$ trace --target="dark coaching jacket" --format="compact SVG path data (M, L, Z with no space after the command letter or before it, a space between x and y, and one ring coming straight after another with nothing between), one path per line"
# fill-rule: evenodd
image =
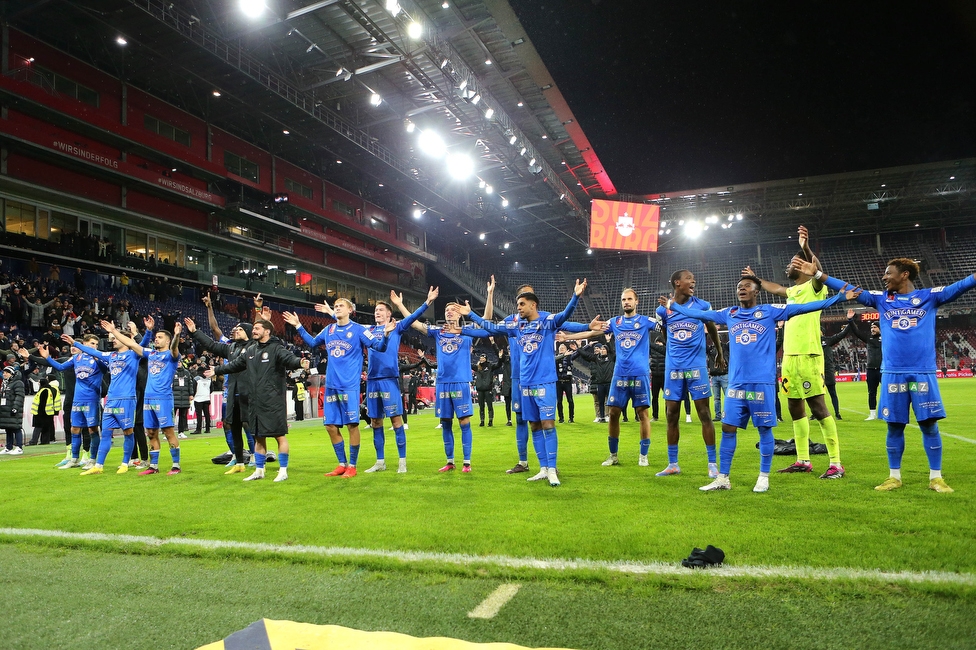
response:
M246 420L247 403L251 388L250 380L247 373L240 372L227 375L227 399L224 420L228 426L233 425L233 416L235 403L239 398L241 402L239 411L243 419ZM252 340L243 341L233 340L228 343L217 342L197 329L192 334L193 340L204 349L231 362L240 357L247 347L254 344Z

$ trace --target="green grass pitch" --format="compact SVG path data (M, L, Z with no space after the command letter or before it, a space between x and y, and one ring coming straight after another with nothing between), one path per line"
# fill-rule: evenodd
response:
M622 424L620 467L601 467L607 454L606 425L595 424L591 397L577 396L577 424L559 426L561 487L555 489L503 472L515 462L514 428L506 427L500 402L493 428L474 427L473 473L438 474L444 459L440 431L430 413L409 418L407 475L386 472L347 480L322 476L336 465L334 454L319 419L292 426L290 479L278 485L266 480L245 484L208 460L226 449L221 435L184 440L182 476L114 475L122 450L117 442L102 477L52 469L64 448L29 448L25 456L0 460L0 482L4 492L0 527L177 538L529 558L678 563L694 546L717 545L726 551L728 567L792 567L976 574L976 426L971 415L976 379L940 382L949 417L942 422L945 479L957 492L943 496L927 490L928 472L918 428L907 429L902 489L888 494L872 490L887 474L884 422L863 422L867 412L865 384L838 384L844 421L838 423L847 477L836 481L818 481L827 457L814 455L814 475L772 475L768 494L752 494L759 461L754 428L740 433L730 492L702 493L696 488L707 483L705 452L698 423L682 424L681 476L655 478L666 462L664 421L652 423L651 467L638 467L637 424ZM253 552L146 546L119 542L29 538L12 533L0 536L5 559L0 578L8 603L2 645L12 647L193 647L222 637L262 616L434 636L573 648L802 646L807 647L971 647L976 634L976 590L971 585L761 577L717 578L702 572L676 576L632 576L595 570L508 569L488 562L468 567L439 563L405 564L394 559L269 557ZM520 582L522 591L490 621L471 620L465 615L499 584ZM373 464L372 432L364 426L360 470ZM395 468L396 447L388 430L387 455ZM776 438L792 438L788 420L776 429ZM773 471L793 461L776 456ZM821 441L817 425L811 425L811 439Z

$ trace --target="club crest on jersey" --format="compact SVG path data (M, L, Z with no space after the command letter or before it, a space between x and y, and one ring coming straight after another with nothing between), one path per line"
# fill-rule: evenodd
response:
M917 326L918 322L917 318L902 317L897 319L892 322L892 329L901 330L907 330Z
M346 334L345 333L347 339L351 339L353 335L353 332L351 331L347 331Z
M886 407L882 409L882 414L884 417L888 417L890 412L889 410L890 409Z
M267 351L262 353L262 358L263 360L267 360L269 356Z
M921 304L921 299L917 298L919 297L915 297L911 300L911 304L915 306Z
M747 331L743 331L735 339L738 344L743 345L748 345L757 341L757 335L755 332Z
M443 342L442 345L442 349L444 352L449 354L454 352L459 348L456 344L452 342Z
M626 212L622 215L618 216L615 226L618 233L624 237L628 237L635 231L635 225L634 218Z
M763 316L763 312L761 311L757 311L753 313L756 318L762 318Z

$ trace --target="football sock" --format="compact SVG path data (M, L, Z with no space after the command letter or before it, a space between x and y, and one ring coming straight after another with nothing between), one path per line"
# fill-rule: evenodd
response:
M667 446L667 451L669 464L674 465L678 463L678 444L673 445L669 444ZM646 456L649 446L649 439L647 440L641 440L641 454Z
M345 466L347 462L347 460L345 452L344 441L340 439L340 441L332 445L335 451L339 464Z
M99 437L98 452L96 462L99 465L104 465L106 459L109 452L110 452L113 445L111 429L107 431L102 431Z
M539 463L541 468L548 467L548 456L546 448L545 439L543 430L532 431L533 445Z
M727 476L730 474L731 465L735 452L737 444L737 437L735 432L730 433L723 431L720 449L720 456L721 460L720 467L720 473Z
M716 447L713 443L713 445L706 445L707 456L708 458L708 463L712 464L716 463Z
M449 459L454 459L454 435L451 427L453 420L445 419L440 420L442 427L442 435L446 457Z
M401 426L394 429L397 450L399 458L404 460L406 457L406 436L404 427ZM403 422L406 422L405 417Z
M889 462L889 468L893 470L900 469L905 446L904 436L905 424L895 423L889 422L887 426L886 448Z
M249 453L254 454L255 452L255 439L250 431L245 430L245 433L248 445Z
M942 442L937 421L930 421L927 423L919 423L922 433L924 449L929 461L930 470L941 472L942 456Z
M351 467L356 467L358 460L360 445L354 445L350 444L349 449L349 463Z
M258 470L262 470L265 468L266 460L266 454L258 453L254 454L256 467Z
M278 461L280 469L287 469L289 457L289 453L285 452L279 452L278 457Z
M795 419L792 424L796 449L797 461L808 463L810 462L809 445L809 421L806 416Z
M80 456L80 452L82 445L82 437L80 433L78 434L71 434L71 446L70 444L71 457L74 459L78 459Z
M841 463L840 458L839 439L837 429L836 421L833 417L829 415L819 422L825 441L828 452L830 464L840 466Z
M233 435L232 431L229 426L224 429L224 433L225 441L231 453L234 453L235 449L233 439Z
M383 425L379 427L373 427L373 442L377 461L385 460L385 435Z
M122 464L127 464L131 459L135 444L134 435L123 435L123 453Z
M759 448L761 457L760 468L760 472L768 474L771 468L774 446L775 442L771 427L758 427L759 435ZM809 454L806 455L809 459Z
M470 423L470 421L466 424L460 425L461 430L463 458L465 462L470 462L472 449L473 436Z
M150 466L154 468L158 467L159 462L160 450L150 450Z
M521 462L527 462L527 450L529 434L529 429L527 423L522 420L521 416L516 413L516 438L519 460Z
M97 460L100 443L100 434L92 434L89 438L89 442L90 458Z
M174 467L178 467L180 465L180 461L181 455L179 447L171 447L170 450L171 457ZM158 461L158 455L157 458Z
M608 445L610 454L615 455L618 453L619 445L619 438L608 436Z
M551 468L557 468L557 463L558 441L556 428L542 430L546 452L547 462L546 467Z

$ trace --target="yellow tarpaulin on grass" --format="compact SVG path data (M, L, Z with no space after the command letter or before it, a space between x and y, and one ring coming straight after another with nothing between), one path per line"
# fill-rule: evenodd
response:
M475 643L442 637L418 638L398 633L377 631L373 632L361 631L334 625L320 625L263 619L243 630L236 632L225 639L202 647L197 650L528 650L524 647L507 643ZM551 648L542 650L560 650Z

